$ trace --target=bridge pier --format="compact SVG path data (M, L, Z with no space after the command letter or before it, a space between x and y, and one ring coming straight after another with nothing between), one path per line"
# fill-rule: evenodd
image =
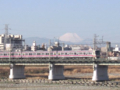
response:
M92 81L102 81L109 80L108 75L107 69L108 71L108 66L102 65L94 65L93 68L94 69L93 74Z
M63 76L64 68L64 67L60 65L56 65L50 64L49 67L49 74L48 79L51 80L65 79L64 74Z
M22 65L17 65L11 64L10 67L10 73L9 78L12 79L21 79L25 78L24 71L24 66Z

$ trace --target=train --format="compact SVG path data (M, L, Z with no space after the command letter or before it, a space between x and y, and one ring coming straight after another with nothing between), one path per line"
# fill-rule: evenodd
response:
M89 59L93 58L97 59L95 58L100 58L100 51L96 50L78 50L76 51L70 50L66 51L18 51L20 52L13 51L15 52L11 51L12 52L8 51L1 51L0 54L0 58L24 58L22 59L27 58L31 58L29 59L36 58L77 58L88 59L89 57Z

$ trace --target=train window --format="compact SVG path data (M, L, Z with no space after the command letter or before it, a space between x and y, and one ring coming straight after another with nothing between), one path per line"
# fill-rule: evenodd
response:
M73 54L76 55L76 53Z
M37 55L40 55L40 53L37 53Z
M90 52L89 54L91 54Z
M46 55L49 55L49 53L46 53Z
M32 55L32 53L29 53L29 55Z
M18 55L16 52L15 55Z
M44 55L44 53L41 54Z
M7 56L6 52L5 54L4 52L4 56Z
M32 55L36 55L36 53L32 53Z
M67 53L64 54L67 55Z
M50 55L53 55L53 53L50 53Z
M28 55L28 53L25 53L25 55Z
M11 53L11 55L14 55L14 53Z

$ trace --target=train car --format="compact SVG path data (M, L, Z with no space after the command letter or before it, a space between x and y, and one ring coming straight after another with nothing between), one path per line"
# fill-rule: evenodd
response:
M88 59L93 58L99 58L100 56L100 51L92 50L86 50L72 51L68 50L70 51L49 51L51 52L47 51L29 51L15 52L0 52L0 58L86 58L84 59L90 58Z
M64 57L69 58L69 57L82 58L88 58L93 57L92 52L93 51L88 51L84 50L86 51L59 51L58 53L58 57Z

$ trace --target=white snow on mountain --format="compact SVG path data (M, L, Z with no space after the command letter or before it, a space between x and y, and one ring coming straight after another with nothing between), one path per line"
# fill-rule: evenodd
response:
M78 43L82 41L82 37L81 39L76 33L67 33L63 35L59 38L61 41L76 43Z

